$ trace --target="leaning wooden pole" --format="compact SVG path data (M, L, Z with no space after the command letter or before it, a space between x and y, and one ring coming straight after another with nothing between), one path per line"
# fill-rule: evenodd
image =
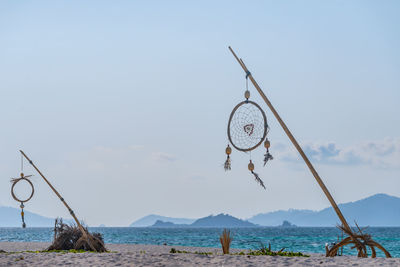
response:
M59 193L46 178L41 172L29 158L21 149L20 152L34 168L40 175L53 191L65 206L66 207L78 226L83 235L88 241L89 246L90 246L93 251L97 251L96 250L91 243L87 233L77 218L74 212Z
M242 59L239 59L231 47L229 45L229 48L233 55L241 66L245 72L247 77L249 78L271 111L274 115L285 132L303 159L313 175L319 185L325 194L343 225L343 227L351 231L350 227L336 203L329 191L315 169L301 147L288 128L281 118L280 116L271 103L255 80L251 73L248 69L244 63Z
M327 252L326 256L336 256L338 248L348 244L354 244L353 248L357 248L359 257L367 257L367 245L372 249L372 258L376 257L375 247L376 247L383 251L386 257L390 258L391 256L389 252L382 246L378 243L372 240L370 235L362 233L360 228L359 230L359 234L353 232L333 198L329 191L311 163L298 143L271 103L255 80L254 78L244 63L242 59L238 58L233 50L230 46L229 48L233 55L246 73L246 77L250 78L251 81L272 112L287 135L296 148L326 196L334 209L342 224L340 228L346 232L350 236L337 244Z

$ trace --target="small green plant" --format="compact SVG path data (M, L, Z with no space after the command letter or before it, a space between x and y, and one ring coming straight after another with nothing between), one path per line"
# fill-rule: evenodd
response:
M31 251L20 251L10 252L6 252L4 253L10 254L27 253L59 253L63 254L70 253L99 253L101 252L90 251L86 251L82 249L78 250L74 249L69 249L71 250L47 250L39 251L41 250ZM115 251L106 251L108 252L103 252L106 253L118 253Z
M309 255L306 255L300 252L294 252L288 251L290 252L282 251L286 248L282 248L281 250L277 251L273 251L272 252L270 244L267 248L265 245L261 244L261 245L260 249L256 250L250 250L250 252L246 254L248 255L252 255L257 256L263 255L274 256L278 256L297 257L309 257Z
M284 251L285 248L280 249L282 250L276 251L272 251L271 248L270 243L267 248L265 245L261 244L261 245L260 249L256 250L250 250L250 251L246 253L242 251L238 253L233 254L235 255L239 255L258 256L277 256L296 257L311 257L308 255L304 254L300 252L288 252Z
M178 250L174 248L171 248L170 253L190 253L192 252Z
M82 249L76 250L78 249L72 249L68 250L56 250L40 251L35 251L35 253L64 253L62 254L69 253L84 253L88 252L95 253L92 251L87 251Z
M212 252L199 252L197 251L193 252L181 250L178 250L174 248L171 248L170 253L176 253L191 254L207 255L212 255Z
M199 252L195 251L194 254L205 255L211 255L214 253L210 252Z
M24 260L24 257L21 256L17 258L16 257L15 261L19 261Z

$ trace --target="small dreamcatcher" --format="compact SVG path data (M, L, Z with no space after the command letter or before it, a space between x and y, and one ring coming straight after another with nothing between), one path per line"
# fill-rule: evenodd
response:
M248 74L246 77L246 86L245 97L246 99L235 106L230 115L228 124L227 133L230 144L239 151L246 152L250 152L256 148L264 142L264 145L266 149L266 153L264 156L264 167L268 161L273 159L272 155L269 153L270 143L267 137L267 134L269 129L265 113L257 103L249 100L250 94L248 87ZM257 182L265 189L265 185L257 173L254 172L254 165L251 159L251 153L250 156L250 161L248 165L248 169L254 176ZM227 171L231 169L231 160L230 156L232 150L228 143L226 150L227 158L224 165L224 169Z
M23 172L23 159L21 155L21 170L20 177L16 178L11 178L11 184L12 182L11 190L11 194L14 199L18 202L20 202L21 213L22 225L23 228L26 228L26 224L24 218L24 207L25 207L24 203L28 201L33 197L34 193L34 188L33 184L28 178L34 175L27 175L25 176ZM22 199L15 194L15 186L20 182L24 182L28 183L31 188L31 193L28 198Z

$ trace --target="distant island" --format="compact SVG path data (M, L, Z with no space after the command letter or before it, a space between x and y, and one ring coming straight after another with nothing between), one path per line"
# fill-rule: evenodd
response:
M278 226L280 227L287 228L297 227L297 226L293 224L288 221L284 220L286 221L283 221L282 225Z
M171 222L166 222L159 220L158 220L150 227L163 228L168 228L185 227L189 227L189 225L187 224L175 224Z
M0 207L0 227L21 227L21 220L20 209L10 207L6 207L2 206L4 207ZM54 227L55 218L50 218L33 213L25 210L25 221L28 227ZM72 222L72 220L65 219L64 222L68 223Z
M363 226L379 226L383 227L392 226L400 226L400 198L383 194L378 194L353 202L339 204L340 208L350 224L354 226L354 221ZM271 226L292 227L282 222L286 221L296 226L321 227L319 226L335 227L339 221L333 209L330 207L319 211L307 210L300 210L290 209L258 214L246 220L241 221L254 224L256 226ZM131 226L136 226L137 222L141 222L141 227L148 227L153 226L159 220L165 223L170 222L174 224L192 224L197 220L193 219L173 218L155 215L151 215L151 218L145 217L131 224ZM147 223L143 223L144 219L147 219ZM229 227L220 225L215 227ZM175 225L169 225L171 228ZM187 220L190 222L183 222ZM158 225L161 226L160 222Z
M183 227L192 228L231 228L254 227L261 227L261 226L234 217L227 214L220 214L218 215L205 217L197 220L191 224L175 224L171 222L166 222L158 220L150 227L161 228L179 228ZM281 223L282 224L276 227L289 228L298 227L286 220Z
M197 220L190 224L175 224L171 222L166 222L158 220L150 227L165 228L180 227L203 228L210 228L214 227L218 228L223 227L237 228L248 227L257 227L258 225L236 218L227 214L219 214L215 216L211 215L207 217L201 218Z
M153 225L157 222L155 221L170 222L176 224L189 224L193 223L196 219L176 218L169 217L151 214L144 217L130 224L130 227L148 227Z
M152 214L144 217L132 223L130 227L232 227L247 227L268 226L291 227L295 225L300 227L305 226L322 226L335 227L339 221L333 209L330 207L319 211L305 210L282 210L271 212L258 214L248 219L239 219L229 215L220 214L215 216L210 216L198 219L180 218L174 218ZM360 226L400 226L400 198L383 194L377 194L367 198L352 202L341 204L339 206L349 223L353 225L355 220ZM0 227L20 227L21 223L20 210L17 208L0 206ZM49 218L25 210L25 220L27 223L27 227L54 227L54 218ZM284 222L287 221L290 225ZM71 220L64 220L68 222Z
M338 205L348 222L353 226L355 220L359 226L380 226L384 227L393 226L400 226L400 198L383 194L377 194L367 198L352 202L341 204ZM305 210L294 210L269 212L256 215L248 219L248 221L257 224L264 226L270 226L282 224L282 221L286 220L299 226L328 226L335 227L339 221L333 208L329 207L319 211Z

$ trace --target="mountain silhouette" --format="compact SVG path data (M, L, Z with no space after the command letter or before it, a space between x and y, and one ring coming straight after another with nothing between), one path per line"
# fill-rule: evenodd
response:
M193 223L196 219L176 218L163 216L151 214L144 217L130 224L130 227L146 227L154 225L157 222L155 221L170 222L174 224L189 224Z
M9 207L0 207L0 227L20 227L22 223L21 220L20 209ZM39 215L28 211L24 211L24 215L26 224L28 228L31 227L54 227L54 218L50 218Z
M338 205L349 224L354 225L355 220L359 226L400 226L400 198L383 194L377 194L354 202L350 202ZM269 212L256 215L248 219L250 222L264 226L275 226L281 224L285 219L298 226L335 226L341 223L333 209L330 207L319 211L305 210L294 210Z
M210 216L198 219L177 218L155 215L154 214L146 216L134 222L129 226L136 227L145 227L152 226L159 220L158 227L174 227L178 226L186 227L187 225L191 227L243 227L268 226L281 226L283 221L288 221L297 226L335 226L341 223L333 209L330 207L319 211L305 210L282 210L271 212L258 214L246 220L242 220L226 214L221 214L214 216ZM339 206L343 213L349 224L354 225L355 220L359 226L380 226L384 227L393 226L400 226L400 198L383 194L377 194L357 201L339 204ZM0 227L21 227L20 209L1 206L0 209ZM48 218L25 210L25 220L28 227L54 227L54 218ZM72 220L64 220L68 223ZM164 224L169 222L173 224Z
M257 227L257 225L234 217L227 214L222 214L222 213L215 216L211 215L203 218L198 219L191 224L175 224L171 222L166 222L158 220L151 226L154 227L162 228L181 227L205 228L213 228L211 227L222 228L227 227L231 228L244 227Z

